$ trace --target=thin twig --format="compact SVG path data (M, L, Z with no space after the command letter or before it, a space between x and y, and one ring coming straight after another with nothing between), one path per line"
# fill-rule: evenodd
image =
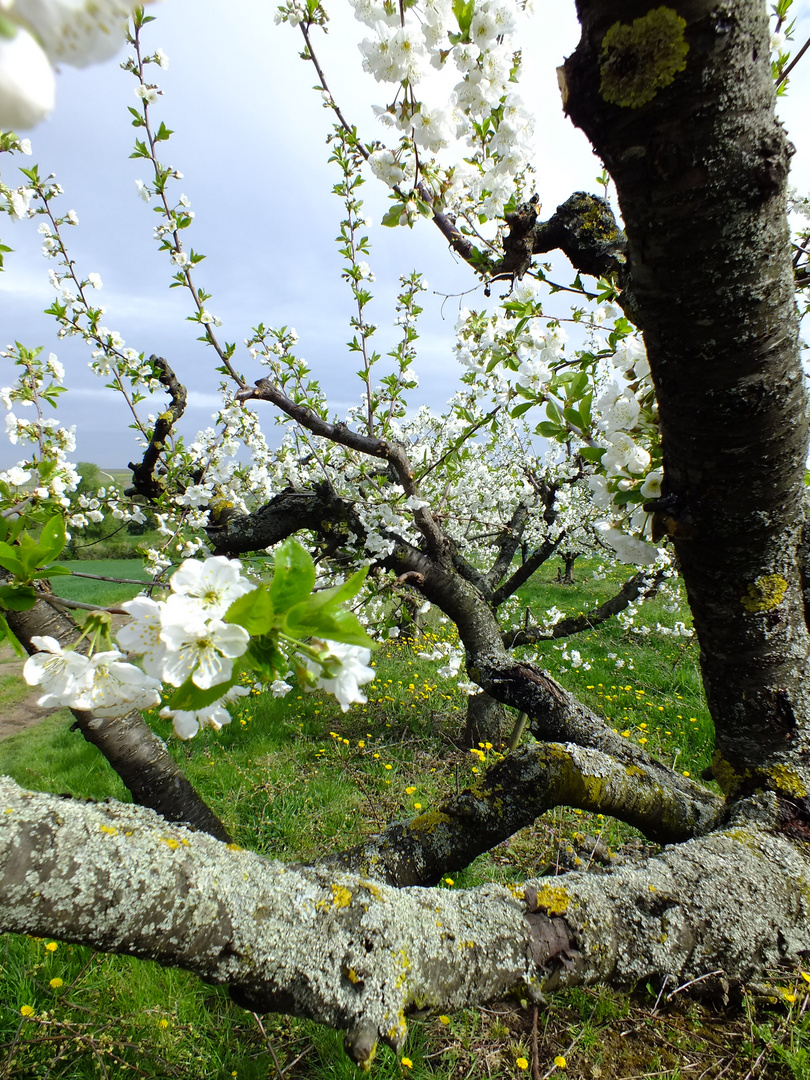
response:
M776 83L776 89L784 83L793 69L798 63L810 46L810 37L801 48L782 73Z
M254 1018L260 1030L273 1061L279 1080L286 1080L270 1039L266 1032L261 1019L257 1013L253 1012Z

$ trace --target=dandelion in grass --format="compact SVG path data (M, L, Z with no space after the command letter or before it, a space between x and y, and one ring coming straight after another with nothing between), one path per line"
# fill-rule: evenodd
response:
M50 978L49 983L50 987L54 989L60 989L63 985L63 981L60 977L55 977L51 979Z
M31 1005L23 1005L20 1009L20 1014L24 1017L29 1017L33 1015L35 1010Z
M525 1071L529 1069L529 1063L527 1059L523 1057L519 1057L516 1061L516 1065L518 1069Z
M559 1055L554 1058L554 1063L558 1068L563 1070L567 1068L567 1063L565 1057L561 1055Z

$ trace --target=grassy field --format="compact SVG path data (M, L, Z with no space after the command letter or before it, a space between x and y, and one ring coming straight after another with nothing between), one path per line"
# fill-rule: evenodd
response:
M427 809L446 793L473 780L483 763L458 743L467 700L411 647L395 640L375 655L377 674L365 705L342 715L334 700L295 692L283 699L255 695L245 699L229 728L179 744L161 719L153 722L195 785L230 828L239 844L281 859L309 860L355 843L368 832ZM206 986L187 974L46 939L7 936L0 947L0 1078L217 1078L347 1078L358 1075L342 1054L340 1037L309 1023L278 1016L257 1020L231 1003L223 990ZM757 995L744 990L741 1002L725 1011L700 1006L685 994L659 998L659 986L640 987L630 996L601 989L579 989L556 995L539 1015L534 1048L532 1008L512 1004L412 1022L405 1053L413 1065L405 1068L384 1050L373 1067L380 1080L404 1076L450 1080L530 1076L533 1060L539 1077L569 1076L572 1080L810 1078L807 1032L808 982L800 974ZM669 598L643 606L630 629L613 622L567 643L545 642L530 654L588 703L602 710L616 729L688 775L698 776L709 760L712 735L697 673L697 647L692 639L661 634L655 627L689 619ZM125 797L121 783L97 752L69 729L70 715L60 712L0 745L0 769L26 786L86 798ZM450 869L442 888L464 888L488 880L519 881L554 869L560 849L578 831L601 836L613 847L640 845L638 833L601 817L560 808L468 867ZM614 591L617 578L593 581L592 566L578 567L578 586L557 585L555 565L521 598L538 618L553 605L572 615ZM59 579L59 589L78 588L77 598L109 603L124 597L107 583ZM450 632L439 625L429 632L441 637ZM139 564L125 560L127 578Z

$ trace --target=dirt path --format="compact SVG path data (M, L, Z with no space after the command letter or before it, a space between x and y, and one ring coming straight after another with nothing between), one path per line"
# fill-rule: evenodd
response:
M18 687L14 686L8 694L9 700L0 705L0 741L25 729L58 710L53 708L41 708L36 703L41 694L41 689L33 687L23 690L22 669L23 663L8 644L4 643L0 647L0 687L11 677L16 677L20 684L18 693Z

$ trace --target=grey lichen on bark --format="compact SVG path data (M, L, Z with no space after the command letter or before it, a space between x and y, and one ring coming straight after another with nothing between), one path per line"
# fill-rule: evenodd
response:
M666 850L660 857L598 875L576 873L508 888L491 884L473 890L393 889L368 877L322 868L290 867L167 823L145 808L111 803L100 805L27 792L7 778L0 779L0 930L53 936L188 969L208 981L228 985L236 1001L251 1009L303 1015L349 1033L348 1050L368 1062L375 1038L399 1049L406 1034L407 1014L416 1010L453 1011L517 993L534 999L553 986L608 980L618 985L668 973L684 980L720 968L731 979L745 979L765 966L794 962L810 948L810 868L806 853L774 829L779 806L769 794L741 806L725 829Z

